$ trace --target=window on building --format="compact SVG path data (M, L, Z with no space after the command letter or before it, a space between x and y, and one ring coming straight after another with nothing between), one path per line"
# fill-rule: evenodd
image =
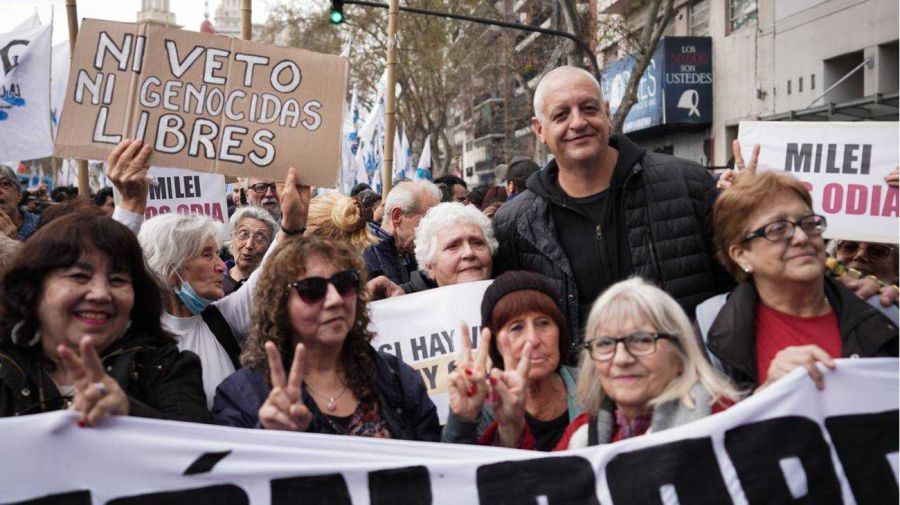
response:
M813 90L815 89L816 85L816 76L815 74L811 74L810 77L810 89Z
M802 93L803 91L803 77L799 77L798 80L798 92Z
M791 80L788 80L787 83L787 94L790 95L792 91L792 84Z
M690 10L690 23L691 35L696 36L709 36L709 0L694 0L691 5Z
M729 33L737 30L749 22L757 20L757 0L728 0L729 28Z

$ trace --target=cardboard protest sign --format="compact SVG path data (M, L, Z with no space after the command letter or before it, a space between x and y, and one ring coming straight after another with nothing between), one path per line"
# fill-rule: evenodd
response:
M900 243L900 229L898 225L898 189L887 185L883 178L900 164L897 148L898 122L759 122L749 121L740 123L739 138L744 159L749 160L754 144L761 144L758 172L769 170L782 170L803 181L812 194L814 211L826 217L828 222L825 238L833 238L874 242Z
M449 410L448 375L456 366L462 346L460 339L461 322L467 322L476 348L481 329L481 302L485 291L492 280L452 285L400 297L383 300L369 304L371 312L371 329L376 335L372 342L373 348L395 355L420 373L432 400L436 406L441 422L445 424Z
M153 147L150 163L155 166L173 167L238 176L251 176L282 180L290 166L295 166L303 184L333 187L340 165L341 126L348 69L346 58L175 29L167 26L87 20L82 23L73 58L55 149L58 157L104 159L122 138L140 138Z

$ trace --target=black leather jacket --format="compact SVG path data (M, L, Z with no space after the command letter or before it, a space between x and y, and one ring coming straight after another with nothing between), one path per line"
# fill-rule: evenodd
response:
M180 352L173 341L164 340L160 337L139 336L128 333L102 353L101 358L107 373L117 381L129 398L131 416L208 423L210 419L203 388L200 361L196 355L188 351ZM27 349L14 345L7 338L0 348L0 417L24 415L59 410L66 407L66 402L46 371L47 361L36 347Z

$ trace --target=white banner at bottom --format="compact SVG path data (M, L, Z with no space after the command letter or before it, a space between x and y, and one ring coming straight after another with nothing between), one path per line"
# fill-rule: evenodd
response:
M107 505L224 503L233 504L496 504L586 504L805 503L828 504L898 503L898 360L892 359L865 360L839 360L836 371L826 374L824 391L818 391L806 374L799 370L759 394L719 414L681 427L604 446L551 454L507 449L250 430L131 418L109 419L96 428L77 428L75 414L62 412L0 420L0 445L2 449L0 502L78 505L103 504Z

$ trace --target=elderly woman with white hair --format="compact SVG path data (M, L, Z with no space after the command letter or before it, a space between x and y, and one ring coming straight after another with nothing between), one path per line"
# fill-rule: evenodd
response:
M222 247L218 223L202 215L164 214L143 222L149 187L147 160L152 150L139 140L123 140L108 157L109 178L122 195L122 203L116 207L113 218L127 226L137 234L148 268L156 275L164 294L163 327L175 335L180 350L189 350L200 356L207 406L211 408L217 386L240 366L239 354L251 324L252 294L261 269L257 268L247 281L247 286L225 297L222 287L225 265L216 252ZM281 227L270 249L274 250L279 242L290 236L302 234L305 228L309 198L309 186L299 186L295 169L290 167L280 199L282 213Z
M234 264L224 277L223 290L226 295L235 291L243 285L254 271L259 267L263 257L274 239L279 227L268 211L260 207L247 206L237 210L230 219L230 240L228 244L229 251L234 259Z
M585 410L568 427L554 450L562 450L609 443L675 427L721 411L740 399L741 395L727 377L715 370L706 360L688 318L677 302L662 290L639 278L633 278L613 285L599 297L592 307L586 324L585 341L576 388L578 403ZM499 426L494 444L533 450L535 443L523 418L524 392L532 350L525 348L518 369L507 366L507 371L495 374L493 389L501 406L494 409Z
M411 274L409 282L400 286L408 294L447 285L490 279L492 269L492 257L498 246L490 220L475 207L456 202L449 202L436 205L427 212L416 229L415 240L415 252L417 262L421 269Z

